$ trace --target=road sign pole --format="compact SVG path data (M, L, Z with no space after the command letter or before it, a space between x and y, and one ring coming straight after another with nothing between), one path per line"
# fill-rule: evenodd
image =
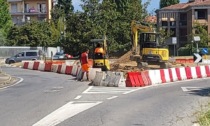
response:
M176 53L175 49L176 45L174 44L174 56L176 56L176 55L175 52Z
M197 53L199 53L198 44L198 42L196 42Z

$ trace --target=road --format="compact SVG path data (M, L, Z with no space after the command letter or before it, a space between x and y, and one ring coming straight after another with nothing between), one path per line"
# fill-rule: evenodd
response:
M56 125L61 126L138 126L191 126L193 121L195 121L195 117L194 113L200 110L202 105L206 105L209 100L209 87L210 79L205 79L197 80L167 84L159 86L144 88L124 88L102 87L96 87L88 86L88 82L78 82L74 80L74 78L68 75L27 70L19 68L3 68L4 71L14 76L22 77L24 79L21 83L5 89L0 90L0 116L2 126L47 126L51 125L52 126Z

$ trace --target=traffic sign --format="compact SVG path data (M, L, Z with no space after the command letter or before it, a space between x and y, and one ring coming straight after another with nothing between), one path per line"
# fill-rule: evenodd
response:
M208 54L208 48L203 48L201 49L202 53L203 54Z
M177 38L176 37L172 37L172 44L175 44L173 45L177 44Z
M202 62L202 55L198 54L199 53L194 53L194 63Z

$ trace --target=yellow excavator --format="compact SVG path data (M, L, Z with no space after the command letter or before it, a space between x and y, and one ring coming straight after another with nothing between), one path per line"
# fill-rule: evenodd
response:
M106 71L110 70L110 63L108 57L107 39L105 35L103 39L91 39L91 41L93 48L93 68L100 68L103 70L101 71ZM97 49L99 44L101 49L102 47L103 53L96 53L95 51L96 47Z
M168 68L169 53L168 49L163 47L159 45L159 40L160 34L156 33L153 28L148 25L142 23L134 20L132 20L131 25L131 30L132 38L131 36L132 42L132 54L130 58L133 62L134 60L136 61L139 68L146 67L149 65L160 65L160 68ZM140 30L140 35L139 33Z

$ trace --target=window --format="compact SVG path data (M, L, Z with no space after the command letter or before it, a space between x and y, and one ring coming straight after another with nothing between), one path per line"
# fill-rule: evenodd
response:
M29 12L29 4L24 4L24 6L25 12Z
M11 12L13 13L17 12L17 4L16 3L12 3L11 6Z
M195 19L207 19L207 9L196 9L195 12Z
M166 21L162 21L162 26L168 26L168 22Z
M176 26L176 21L170 21L170 26Z
M38 55L37 52L26 52L26 56L37 56Z
M38 3L37 6L37 8L38 12L45 13L46 13L46 4L42 3L43 4Z
M187 14L185 13L180 13L180 21L186 21L187 19Z

